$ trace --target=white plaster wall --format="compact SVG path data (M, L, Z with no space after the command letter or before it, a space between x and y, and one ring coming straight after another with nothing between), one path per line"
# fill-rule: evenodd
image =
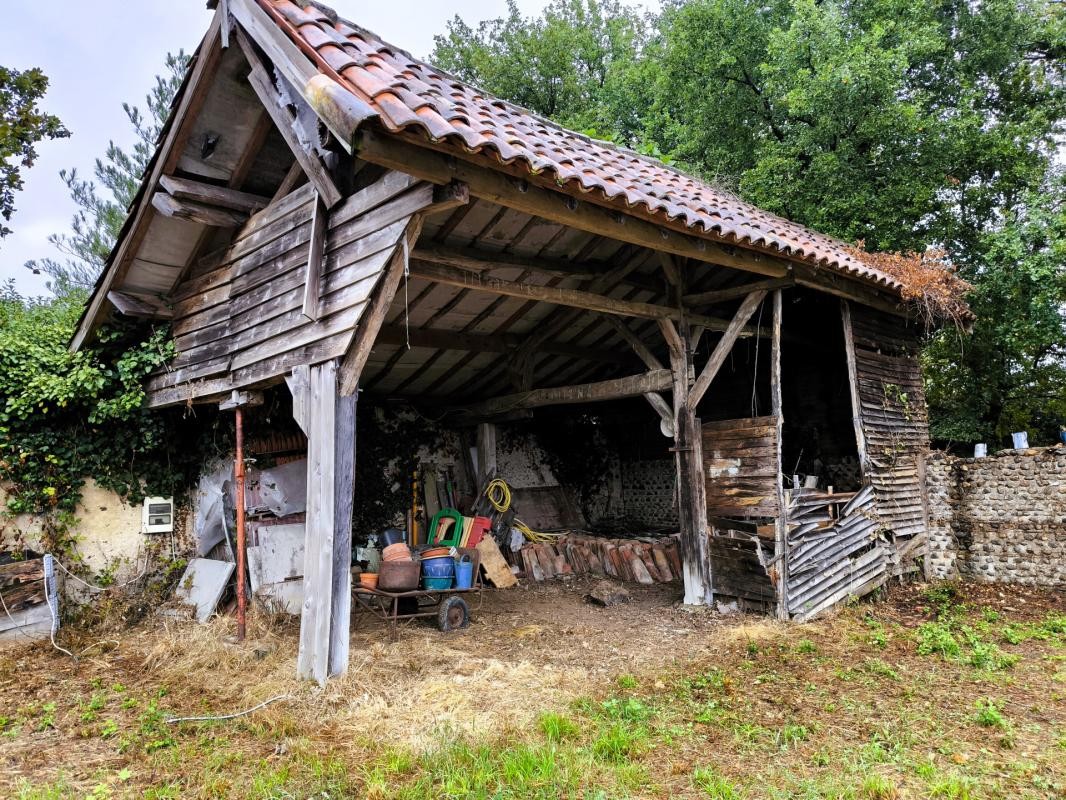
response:
M114 493L102 488L90 479L83 488L81 501L75 511L76 519L75 532L77 539L76 550L93 574L118 562L117 580L137 574L141 568L147 536L141 533L141 505L130 506ZM4 515L0 520L0 542L4 548L10 547L14 540L21 539L24 546L40 551L41 519L32 515ZM0 508L6 508L7 494L0 486Z

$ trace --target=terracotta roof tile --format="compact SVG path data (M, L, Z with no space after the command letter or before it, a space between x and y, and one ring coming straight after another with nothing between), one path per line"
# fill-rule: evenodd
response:
M257 0L276 11L285 22L280 25L290 37L314 49L326 65L348 82L347 89L369 103L387 129L397 132L415 128L435 140L473 152L490 152L503 163L524 163L531 173L552 173L563 190L601 193L608 198L620 198L631 211L666 220L681 220L692 232L817 263L898 291L902 286L896 279L852 257L841 242L774 215L656 161L563 128L510 103L488 95L389 45L372 33L339 18L336 22L307 0Z

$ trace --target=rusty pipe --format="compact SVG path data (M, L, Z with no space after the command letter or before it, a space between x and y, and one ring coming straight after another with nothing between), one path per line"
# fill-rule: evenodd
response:
M235 411L236 444L235 467L236 498L237 600L237 641L244 641L246 633L246 561L245 492L245 471L243 449L243 415L241 406L237 406Z

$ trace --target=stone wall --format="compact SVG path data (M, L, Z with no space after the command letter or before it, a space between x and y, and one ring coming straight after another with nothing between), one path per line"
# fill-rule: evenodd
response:
M952 457L942 453L931 453L927 467L929 502L930 566L932 575L939 578L966 577L982 581L1066 587L1066 448L1056 447L1015 451L1011 450L981 459Z
M676 526L678 522L676 502L676 468L674 460L668 459L627 461L621 463L621 489L625 519L654 528Z

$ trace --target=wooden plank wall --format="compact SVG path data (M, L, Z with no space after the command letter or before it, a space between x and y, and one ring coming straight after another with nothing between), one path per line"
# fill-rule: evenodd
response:
M924 555L926 548L926 501L924 481L925 456L929 448L928 418L918 355L918 333L903 320L853 303L850 310L851 329L846 332L854 346L858 398L861 406L860 424L865 445L866 479L873 486L876 515L889 533L892 545L892 574L899 574L916 569L916 559Z
M776 602L776 591L764 564L772 554L773 541L761 542L758 536L722 530L716 527L709 539L709 556L711 560L713 590L716 597L723 596L732 597L770 607Z
M860 597L883 584L888 578L892 560L890 550L876 515L874 490L867 485L857 493L838 497L815 490L795 490L790 498L789 519L791 524L788 536L787 607L791 618L804 621L852 597Z
M703 423L702 438L708 516L729 517L775 517L778 512L776 477L778 473L778 438L776 417L768 416Z
M344 354L369 298L414 213L432 203L432 187L402 173L392 172L347 199L330 212L320 276L317 319L305 316L305 286L317 197L310 183L270 205L250 219L224 251L205 258L206 264L179 285L171 298L174 311L172 330L178 355L148 381L148 405L160 406L218 394L280 377L297 365L321 362Z

